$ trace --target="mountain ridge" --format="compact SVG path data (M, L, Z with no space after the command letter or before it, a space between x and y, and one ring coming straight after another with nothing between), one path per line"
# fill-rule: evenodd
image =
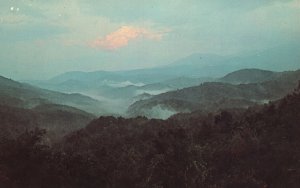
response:
M40 104L44 104L51 103L65 105L75 107L91 113L100 114L105 111L101 108L101 103L98 101L87 96L75 93L71 94L67 94L53 91L39 88L30 85L26 83L20 83L4 77L0 77L0 96L1 94L0 104L4 104L19 107L32 108ZM10 101L4 99L8 99L12 100L12 104Z
M269 101L278 99L290 92L296 87L300 78L300 70L295 71L289 71L280 73L272 80L268 80L260 83L234 84L219 82L209 82L196 86L168 92L154 96L149 99L138 101L133 104L127 109L130 116L144 115L148 117L152 117L153 110L152 109L159 106L161 108L165 110L170 110L174 111L174 114L180 112L190 112L198 110L213 111L224 108L246 108L253 105L265 103Z

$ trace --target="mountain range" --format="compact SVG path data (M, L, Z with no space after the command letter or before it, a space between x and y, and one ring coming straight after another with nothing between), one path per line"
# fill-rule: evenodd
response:
M246 69L231 73L222 78L218 79L219 82L207 82L197 86L182 89L168 92L154 96L148 99L137 101L129 107L128 113L132 116L146 116L152 118L168 118L170 115L181 112L190 112L199 110L204 111L215 111L220 109L237 108L247 108L254 105L268 103L269 101L276 100L282 97L293 90L297 85L300 78L300 70L283 72L275 72L253 69Z
M101 117L92 121L85 127L66 136L64 141L59 144L60 151L69 154L70 161L79 161L77 168L72 168L72 178L85 185L96 185L102 187L108 187L112 184L116 187L123 187L124 183L129 187L172 187L176 188L189 187L193 188L200 187L273 187L277 188L286 187L298 188L300 184L299 177L300 141L299 137L300 129L299 125L300 117L300 87L281 99L267 104L254 107L244 110L226 110L210 113L203 113L199 112L175 115L167 120L148 119L141 117L127 119L111 117ZM71 174L59 167L61 174ZM74 181L64 181L63 184L72 185ZM101 175L101 181L94 173ZM127 172L129 168L131 173Z
M112 114L122 115L126 115L127 107L135 102L139 95L143 94L156 95L175 90L195 86L205 82L224 82L234 84L245 83L253 83L272 79L277 75L273 72L278 72L286 70L294 70L299 69L300 49L300 45L293 42L292 44L284 45L260 51L237 55L223 56L212 54L202 54L198 53L185 57L167 65L152 68L121 71L105 71L83 72L78 71L72 72L66 72L48 80L38 81L27 81L33 85L50 90L67 93L79 93L93 98L102 102L102 106ZM235 78L230 74L224 77L227 73L245 69L244 73L239 71L239 75L234 74ZM254 69L259 70L254 74ZM251 73L246 69L252 69ZM267 71L259 71L261 70L269 70Z
M185 187L271 187L280 188L285 187L298 188L300 184L300 138L300 84L299 53L297 48L288 48L283 50L273 49L251 55L235 57L224 57L213 55L193 55L166 66L151 69L111 72L99 71L90 73L78 72L65 73L47 81L30 81L31 84L19 82L0 76L0 187L22 188L27 187L63 188L102 187L114 188L119 187L133 188L164 187L180 188ZM273 70L263 68L273 66ZM291 71L281 71L286 67Z
M216 78L221 77L229 73L240 69L253 68L273 71L294 70L299 68L298 60L300 59L300 45L293 42L292 44L284 45L260 51L244 54L227 56L223 56L212 54L206 54L196 53L178 60L170 64L158 67L123 71L105 71L85 72L77 71L64 73L46 81L39 83L46 83L56 85L62 84L66 86L68 84L78 87L82 84L88 87L92 84L96 84L96 86L105 82L121 82L128 81L132 83L132 85L139 83L147 84L156 83L180 77L197 78ZM77 85L73 85L73 81L77 81ZM32 82L37 84L40 82Z
M4 77L0 77L0 89L1 87L0 94L1 98L0 99L0 104L5 105L17 107L27 108L31 109L39 105L48 104L58 104L63 105L70 106L92 113L96 115L105 114L105 110L102 107L102 103L90 97L79 94L69 94L43 89L29 85L29 84L17 82L10 79Z

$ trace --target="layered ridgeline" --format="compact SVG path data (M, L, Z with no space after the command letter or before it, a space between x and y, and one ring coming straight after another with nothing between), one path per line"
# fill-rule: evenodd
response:
M154 96L148 99L138 101L129 107L128 112L130 116L144 116L154 118L167 118L172 115L179 112L190 112L199 110L202 111L214 111L227 108L246 108L253 105L266 103L272 100L277 100L293 90L297 85L300 78L300 70L296 71L280 72L279 73L254 69L246 69L231 73L222 78L218 79L219 82L210 82L204 83L198 86L186 88L179 90L169 92Z
M241 69L250 68L264 69L273 71L294 70L299 68L300 50L300 44L289 44L261 51L254 52L247 54L232 56L221 56L213 54L194 54L178 60L170 64L163 66L151 68L122 71L115 71L111 72L107 71L83 72L78 71L76 72L68 72L57 76L45 82L53 88L69 90L70 89L86 89L100 85L101 83L118 86L134 85L138 86L142 84L146 85L156 83L161 83L167 80L172 80L178 78L217 78L223 76L228 73ZM176 84L176 82L172 82L172 84Z
M97 115L105 113L100 102L89 97L78 94L66 94L42 89L18 82L2 77L0 77L0 119L1 137L8 137L6 138L14 137L26 131L30 131L38 128L47 130L47 138L50 142L54 141L75 130L83 127Z
M26 84L18 82L8 79L4 77L0 77L0 105L5 105L30 109L40 105L49 104L57 104L69 106L83 110L87 112L92 113L96 115L105 114L105 110L102 106L102 103L95 99L79 94L67 94L43 89Z
M198 78L180 77L176 77L158 82L150 83L152 82L142 82L135 79L129 82L130 78L113 73L101 71L91 73L73 72L63 74L48 81L36 81L31 83L40 87L56 91L68 93L79 93L101 101L104 108L111 114L117 114L125 117L128 106L146 95L151 96L182 88L194 86L204 82L214 80L210 78ZM144 76L139 76L142 81Z
M28 187L56 187L61 188L66 187L79 188L86 187L95 188L99 187L114 188L147 188L151 187L180 188L187 187L191 188L208 187L222 188L227 187L234 188L247 187L298 188L300 184L300 149L300 125L300 93L299 89L280 100L269 104L246 110L244 112L228 110L209 114L202 113L184 114L176 115L167 120L146 119L141 117L129 119L110 117L101 117L91 122L84 128L68 135L55 147L46 147L41 141L43 135L38 131L26 133L14 139L0 140L0 163L1 167L0 186L5 187L24 188L24 184Z
M138 76L134 79L130 76L120 76L119 74L115 73L100 71L90 73L76 72L72 72L63 74L48 81L31 81L31 83L40 87L56 91L70 93L74 92L83 94L99 100L103 102L103 106L111 113L114 114L125 115L129 105L145 95L155 95L174 90L197 85L204 82L214 80L211 78L192 78L183 76L178 78L174 75L167 80L163 80L164 76L160 77L159 82L155 82L157 79L143 81L144 76Z
M292 70L299 68L300 48L300 44L291 44L284 46L279 46L275 48L250 53L241 55L231 56L222 56L211 54L193 54L187 57L183 58L164 66L142 69L123 71L106 71L84 72L67 72L45 81L31 81L30 83L42 88L69 93L80 93L102 101L107 110L114 114L125 115L128 106L140 98L144 98L145 95L156 95L170 91L199 85L204 82L211 81L218 81L215 79L221 77L230 72L247 68L253 68L264 69L273 71ZM242 83L246 81L254 82L254 80L244 80Z

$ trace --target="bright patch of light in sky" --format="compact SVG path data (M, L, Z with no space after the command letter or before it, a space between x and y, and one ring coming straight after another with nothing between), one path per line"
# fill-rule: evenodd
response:
M119 70L152 67L168 64L180 58L196 53L226 55L238 54L269 48L293 41L299 41L300 31L300 0L253 0L249 1L231 0L131 0L112 0L108 1L100 0L51 0L45 1L19 0L3 1L0 7L0 20L1 24L0 37L1 42L0 51L0 74L12 75L21 79L31 78L50 77L66 71L78 70L83 71L106 70Z

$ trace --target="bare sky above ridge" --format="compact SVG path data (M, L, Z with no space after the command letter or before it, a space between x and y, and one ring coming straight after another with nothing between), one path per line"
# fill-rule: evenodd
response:
M0 74L15 79L46 79L63 72L75 70L87 71L104 70L119 70L152 67L167 64L179 58L196 53L211 53L223 55L237 54L249 51L269 48L300 39L300 0L212 0L122 0L50 0L46 1L36 0L0 0L0 39L1 43L0 52Z

